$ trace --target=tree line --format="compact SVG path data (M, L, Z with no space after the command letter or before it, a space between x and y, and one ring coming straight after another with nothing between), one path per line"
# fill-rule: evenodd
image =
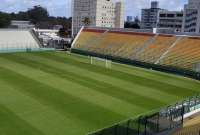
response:
M62 25L65 31L71 29L72 20L71 16L70 18L62 17L58 17L50 16L46 8L43 7L39 5L37 6L32 7L34 8L30 8L26 11L21 11L17 13L9 13L1 12L0 10L0 28L5 28L9 26L11 22L11 20L19 20L30 21L37 27L35 28L47 29L51 29L56 25ZM138 17L135 17L133 22L125 22L125 28L134 28L139 29L140 27L140 21ZM84 21L84 23L88 24L90 23L89 20L88 21L87 18Z
M11 22L11 20L18 20L29 21L34 24L37 28L50 29L54 27L56 25L62 25L64 29L71 29L71 24L72 20L71 16L70 18L62 17L58 17L50 16L46 8L39 6L34 6L34 7L29 9L26 11L21 11L17 13L10 13L0 12L0 28L5 28L9 26Z

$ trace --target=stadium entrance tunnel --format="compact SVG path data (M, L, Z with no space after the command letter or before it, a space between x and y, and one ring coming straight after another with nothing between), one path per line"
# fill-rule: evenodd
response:
M200 109L200 96L198 95L196 96L195 96L179 102L175 104L161 109L156 112L156 111L146 115L141 116L137 118L133 119L120 123L116 124L112 126L95 132L87 135L169 135L175 132L179 129L183 127L183 123L185 116L189 116L187 115L199 109Z

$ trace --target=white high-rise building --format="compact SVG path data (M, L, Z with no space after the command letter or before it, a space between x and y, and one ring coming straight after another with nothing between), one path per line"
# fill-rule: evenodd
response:
M124 26L124 4L121 0L121 2L114 2L111 0L73 0L72 5L73 12L72 19L72 35L76 35L79 31L82 26L87 26L104 27L119 28L123 28Z
M183 19L182 32L190 32L198 34L200 33L200 0L189 0L189 3L185 5L184 10Z
M124 28L124 13L125 15L124 10L124 3L122 2L117 2L115 5L115 18L114 16L115 20L115 24L114 27L117 28Z

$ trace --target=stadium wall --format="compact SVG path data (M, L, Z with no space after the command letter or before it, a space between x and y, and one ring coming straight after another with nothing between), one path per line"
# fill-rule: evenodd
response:
M0 53L9 53L24 52L38 52L51 51L55 51L55 49L53 48L14 48L10 49L0 49Z
M105 28L100 29L94 28L92 28L88 27L90 28L85 27L87 28L84 27L82 31L83 32L92 32L99 33L103 33L107 31L110 33L126 34L129 35L136 35L134 34L141 35L154 36L157 34L152 33L149 31L141 31L137 30L137 31L133 29L127 29L129 30L125 29L121 30L121 29ZM164 35L168 36L167 34Z
M28 52L45 51L53 51L56 49L52 48L43 48L41 43L37 37L36 33L34 33L34 30L26 29L21 30L15 29L0 29L0 53L6 53L23 52Z
M127 59L119 57L117 57L106 55L98 54L93 52L72 48L71 51L73 53L82 54L80 55L90 56L99 57L105 59L112 60L112 61L121 63L135 66L145 68L154 70L163 72L170 73L183 76L192 78L193 79L200 80L200 73L199 73L192 71L179 68L176 67L166 66L159 65L147 63L139 61Z
M153 33L153 29L140 29L126 28L114 28L100 27L90 27L84 26L84 29L90 29L103 30L107 31L107 30L112 31L116 31L120 32L118 31L125 32L136 32L139 33L137 32L146 33Z

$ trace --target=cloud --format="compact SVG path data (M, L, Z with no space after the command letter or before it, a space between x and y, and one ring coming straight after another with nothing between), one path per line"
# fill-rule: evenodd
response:
M1 11L12 12L24 11L34 6L35 5L40 5L48 9L48 10L52 16L71 16L71 0L1 0L0 9ZM140 16L142 7L143 8L147 8L151 6L150 5L151 0L123 0L125 1L126 17L127 15L136 16ZM160 6L161 8L165 8L171 10L179 10L183 9L184 4L187 3L187 0L157 0L160 2Z

